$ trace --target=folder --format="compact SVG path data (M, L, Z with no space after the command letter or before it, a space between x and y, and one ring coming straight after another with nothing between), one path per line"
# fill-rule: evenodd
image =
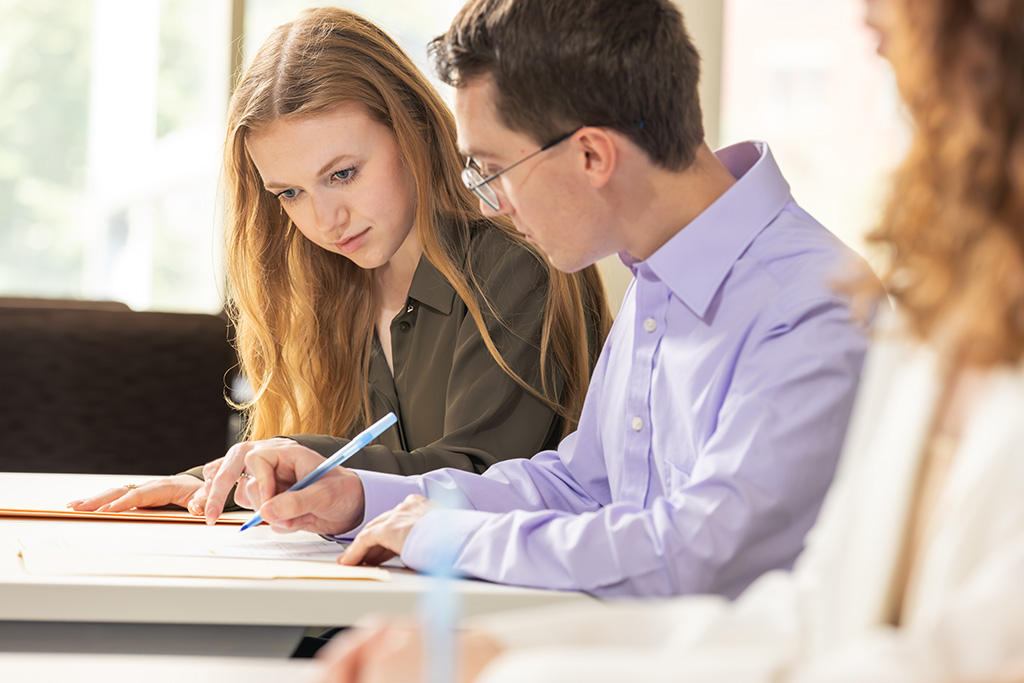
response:
M180 508L170 508L135 509L124 512L88 512L72 510L66 507L68 501L84 498L102 492L102 487L95 490L82 490L82 477L78 475L66 475L23 473L1 473L0 478L0 517L43 518L160 522L195 523L205 523L205 519ZM242 525L252 514L250 510L223 513L217 523ZM124 476L117 479L125 484L141 484L155 477Z

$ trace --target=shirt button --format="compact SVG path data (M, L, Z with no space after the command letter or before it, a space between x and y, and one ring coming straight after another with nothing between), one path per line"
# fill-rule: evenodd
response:
M632 418L631 424L633 431L640 431L643 427L644 423L641 417L637 416Z
M411 326L409 322L402 321L398 326L398 327L401 332L408 332Z
M652 318L647 318L643 324L644 329L648 332L652 332L656 330L657 326L656 321Z

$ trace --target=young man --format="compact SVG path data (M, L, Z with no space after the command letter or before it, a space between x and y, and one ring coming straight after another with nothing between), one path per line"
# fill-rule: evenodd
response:
M376 563L398 553L408 566L424 570L449 561L460 574L511 584L586 591L600 596L660 596L707 591L734 597L765 570L791 567L832 478L861 370L867 337L834 285L863 265L833 236L795 204L766 144L743 143L714 154L704 142L697 90L699 59L676 8L669 0L473 0L434 47L440 76L455 86L460 142L468 157L464 178L487 212L505 213L561 269L572 272L614 253L636 274L595 371L577 432L528 461L499 463L483 475L445 470L409 478L339 469L304 491L274 496L320 462L319 456L285 440L251 444L235 450L211 484L207 516L215 519L224 493L247 468L235 500L261 507L262 518L281 529L342 535L367 521L342 561ZM456 509L440 509L428 499L441 497Z

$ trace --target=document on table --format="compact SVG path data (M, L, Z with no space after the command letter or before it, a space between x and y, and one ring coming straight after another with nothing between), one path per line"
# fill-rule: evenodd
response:
M17 517L104 520L161 522L205 523L205 519L180 508L135 509L125 512L92 512L76 511L65 507L68 501L99 493L99 490L83 489L82 479L66 475L42 475L31 473L1 473L0 478L0 517L8 516ZM218 521L224 524L242 524L253 515L251 511L225 512ZM148 477L124 476L124 483L142 484Z
M193 515L186 510L165 508L135 509L124 512L100 512L78 511L63 507L37 506L5 506L0 508L0 517L6 516L11 517L130 521L190 523L205 523L205 518ZM239 512L226 512L218 519L218 523L240 525L253 515L252 511L241 511Z
M250 578L255 579L288 578L353 579L386 581L391 579L387 570L372 567L348 567L337 564L336 560L344 547L327 541L265 540L206 542L177 539L155 539L150 537L100 536L94 534L83 538L24 534L18 537L21 555L26 571L35 574Z

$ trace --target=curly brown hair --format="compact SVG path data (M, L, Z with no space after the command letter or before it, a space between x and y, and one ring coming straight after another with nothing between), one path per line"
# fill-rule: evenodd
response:
M910 151L897 173L890 200L880 225L868 239L888 249L890 261L884 281L915 336L952 342L964 362L986 366L1024 359L1024 0L901 0L897 5L888 53L915 129Z

